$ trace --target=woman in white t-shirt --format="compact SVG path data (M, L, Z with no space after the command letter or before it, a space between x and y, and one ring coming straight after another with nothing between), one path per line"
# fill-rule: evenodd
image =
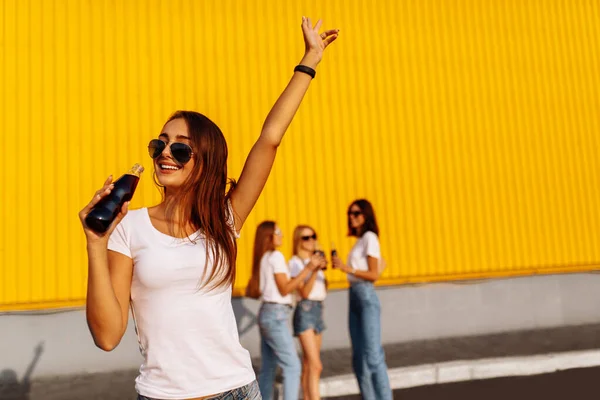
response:
M327 294L327 284L323 268L319 268L303 281L298 288L298 292L300 299L295 308L293 320L294 333L299 339L303 352L303 364L301 381L305 400L320 400L319 381L322 369L320 354L322 339L322 333L325 329L323 317L323 303ZM317 235L314 229L306 225L300 225L295 228L293 235L293 255L289 262L290 271L292 277L298 276L305 270L317 248Z
M367 200L361 199L353 202L348 209L348 235L359 238L348 255L347 263L343 264L340 258L336 257L332 259L333 267L346 273L350 284L349 301L349 326L353 352L353 367L363 399L392 400L392 394L388 378L384 352L381 341L380 303L374 288L374 283L380 276L382 262L378 235L379 231L373 207Z
M247 296L256 298L261 294L262 302L258 317L261 339L261 366L259 376L259 385L261 394L264 400L271 400L273 396L273 388L277 366L281 367L283 374L283 382L284 400L296 400L299 394L301 367L289 326L289 319L292 309L292 292L296 289L319 268L326 264L325 258L320 255L313 255L306 268L294 278L290 278L290 272L283 254L276 249L281 245L282 239L281 231L274 221L265 221L257 227L254 245L252 276L248 284Z
M126 331L130 303L136 326L140 350L144 358L136 384L139 399L259 399L260 395L248 352L240 344L231 302L232 284L235 276L236 238L265 185L279 145L308 88L324 50L337 36L336 29L319 34L320 21L313 27L310 20L303 17L302 26L306 52L289 83L267 116L260 136L250 152L238 183L227 190L227 145L221 130L206 117L196 112L182 111L174 113L148 147L158 185L163 188L163 201L154 207L127 212L128 203L124 204L119 215L105 234L98 234L85 225L85 218L95 205L113 189L111 176L79 215L87 238L88 263L87 322L96 345L106 351L114 350Z

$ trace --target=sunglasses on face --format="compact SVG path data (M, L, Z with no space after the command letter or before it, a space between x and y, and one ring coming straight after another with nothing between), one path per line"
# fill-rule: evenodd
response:
M347 214L349 218L351 216L355 218L361 215L362 215L362 211L348 211L348 213Z
M152 139L148 145L148 151L151 158L155 159L159 157L167 146L169 146L172 157L173 156L174 160L181 164L189 162L193 154L194 154L192 148L188 145L184 143L178 142L173 142L168 144L162 140L158 139Z
M301 236L301 239L304 241L309 241L310 239L315 240L317 240L317 236L315 232L313 235L303 236Z

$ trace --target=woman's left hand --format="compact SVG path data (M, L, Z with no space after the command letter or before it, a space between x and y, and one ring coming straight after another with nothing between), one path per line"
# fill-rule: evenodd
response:
M335 29L327 30L321 33L318 32L322 24L322 20L318 20L315 26L313 28L311 18L303 17L301 26L303 31L305 46L305 52L308 56L309 53L315 55L317 64L321 59L324 51L327 46L337 39L338 35L339 29Z

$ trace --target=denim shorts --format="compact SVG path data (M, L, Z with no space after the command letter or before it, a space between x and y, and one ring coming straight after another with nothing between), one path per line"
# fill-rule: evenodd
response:
M323 318L323 302L304 299L297 304L294 314L293 319L294 336L296 336L310 329L314 330L316 334L320 334L326 329Z
M209 400L262 400L259 389L257 381L253 381L253 382L249 384L242 387L225 392L209 398ZM159 400L157 399L152 399L138 394L137 400Z

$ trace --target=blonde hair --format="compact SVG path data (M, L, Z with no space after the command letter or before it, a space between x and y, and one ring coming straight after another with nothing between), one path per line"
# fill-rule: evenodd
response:
M293 251L293 255L298 255L298 248L301 242L302 231L306 229L309 229L313 231L313 233L316 233L315 228L314 230L311 226L305 225L299 225L295 227L292 237L293 241L292 246Z

